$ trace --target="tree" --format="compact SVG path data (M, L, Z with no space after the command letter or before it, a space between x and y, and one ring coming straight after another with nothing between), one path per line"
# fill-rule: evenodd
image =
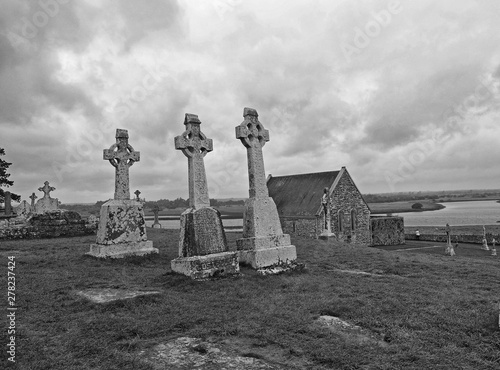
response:
M14 183L13 181L8 179L10 175L7 171L9 167L12 163L9 163L0 158L0 200L3 202L4 200L4 191L1 187L9 187L13 185ZM20 201L21 197L17 194L11 193L11 199L15 201ZM0 156L6 155L5 154L5 150L2 148L0 148Z
M422 209L423 207L424 206L420 203L415 203L412 205L412 209Z

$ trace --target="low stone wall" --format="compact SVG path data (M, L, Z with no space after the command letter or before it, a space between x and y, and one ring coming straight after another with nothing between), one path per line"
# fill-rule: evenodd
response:
M77 212L61 210L50 212L42 214L35 214L23 221L15 219L8 226L0 227L0 239L27 239L50 238L58 237L91 235L96 233L96 225L83 220Z
M462 234L464 235L453 235L452 233L451 238L452 243L463 243L478 244L482 244L483 235ZM447 239L446 235L442 234L420 234L418 240L439 242L442 243L446 243ZM500 241L500 235L487 234L487 241L489 246L493 237L498 241ZM405 234L405 240L417 240L416 234Z
M372 235L372 240L371 245L375 246L386 245L384 246L393 245L398 245L405 244L404 221L403 217L373 217L373 215L370 219L370 227Z

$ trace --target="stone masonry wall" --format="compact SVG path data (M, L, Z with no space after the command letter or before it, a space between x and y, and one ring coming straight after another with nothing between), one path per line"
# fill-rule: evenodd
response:
M374 246L387 245L398 245L405 244L404 223L403 217L373 217L370 219L372 238L372 244L370 244Z
M90 224L83 220L78 213L70 211L59 210L57 211L49 212L42 214L34 215L26 220L26 222L21 224L14 224L7 227L0 228L0 239L29 239L48 238L70 236L79 236L95 234L96 230L95 224Z
M311 238L316 238L318 234L318 219L315 217L308 218L288 217L280 217L283 233L295 236L299 236Z
M371 244L370 223L370 211L363 199L361 194L355 186L353 181L347 172L344 172L332 194L331 213L331 231L336 234L338 239L347 242L357 245L362 245L367 246ZM343 231L339 230L339 212L343 214ZM352 229L351 216L354 209L355 230Z

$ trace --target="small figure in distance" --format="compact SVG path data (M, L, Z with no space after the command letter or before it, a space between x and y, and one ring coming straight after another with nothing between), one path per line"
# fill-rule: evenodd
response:
M420 232L418 228L415 233L416 239L416 240L420 240Z

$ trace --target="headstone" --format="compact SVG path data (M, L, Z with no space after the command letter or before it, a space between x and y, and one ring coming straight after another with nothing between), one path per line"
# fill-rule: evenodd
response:
M18 207L16 207L15 211L17 216L19 217L23 217L25 218L32 213L32 208L30 204L25 200L23 200Z
M493 256L497 256L496 245L496 240L494 237L492 240L491 255Z
M329 188L325 187L323 195L321 199L321 203L323 212L322 229L323 229L319 237L321 239L327 240L335 236L335 234L331 232L331 198L329 192Z
M156 204L153 208L154 218L154 222L152 226L154 228L160 228L162 227L160 223L159 222L158 216L159 210L159 206Z
M4 194L4 199L5 215L7 216L11 216L12 214L11 195L12 194L8 191L5 191Z
M482 245L481 249L487 251L491 250L490 249L488 246L486 237L483 237L482 241Z
M229 252L220 214L218 210L210 207L207 183L204 164L204 156L213 149L212 140L207 138L200 130L201 123L196 114L186 114L184 124L187 128L182 135L175 137L175 148L182 151L188 159L189 203L189 208L181 214L181 226L179 246L179 257L171 261L172 271L189 276L194 279L202 279L220 275L239 274L239 268L237 252Z
M35 199L37 199L38 198L34 192L33 192L31 196L29 197L31 200L31 207L33 211L35 208Z
M108 160L115 168L115 188L114 199L103 204L100 211L100 218L98 227L96 244L92 244L87 255L101 258L105 257L120 258L131 255L143 255L153 253L158 253L158 249L153 248L153 243L147 239L143 207L141 203L135 200L130 200L129 181L129 167L140 160L140 153L135 151L128 141L128 130L116 129L116 143L103 151L103 159Z
M266 181L262 148L269 139L269 133L259 121L257 110L250 108L244 108L244 121L236 129L236 138L241 140L242 144L247 148L248 169L249 177L249 198L245 203L243 226L243 238L236 241L239 254L240 262L246 263L257 269L277 265L290 264L296 260L296 248L291 244L289 234L283 234L276 206L273 199L269 196Z
M59 202L57 198L50 198L50 192L57 189L49 185L49 181L45 181L43 187L38 188L38 190L44 193L44 196L36 202L35 209L35 213L40 214L57 210L59 209Z
M136 196L136 200L139 201L140 201L140 196L141 192L138 190L137 189L134 193Z

